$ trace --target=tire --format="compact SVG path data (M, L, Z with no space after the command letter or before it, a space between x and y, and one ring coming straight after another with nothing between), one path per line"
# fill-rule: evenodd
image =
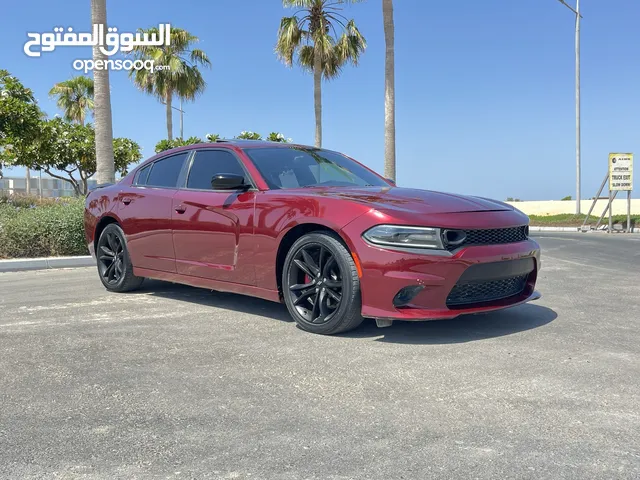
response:
M282 282L283 296L287 307L291 315L301 329L312 333L329 335L345 332L356 328L362 323L360 284L357 270L350 252L336 236L325 232L309 233L297 240L290 249L284 262Z
M106 226L99 238L96 250L96 254L99 277L106 289L113 292L126 292L134 290L140 287L144 279L143 277L138 277L133 274L133 266L131 262L126 243L125 235L119 225L113 223Z

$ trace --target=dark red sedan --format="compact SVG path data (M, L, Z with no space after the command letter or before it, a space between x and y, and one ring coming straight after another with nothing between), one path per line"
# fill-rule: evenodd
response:
M146 277L253 296L284 303L294 319L303 330L324 334L343 332L357 327L364 317L376 319L380 327L390 325L392 320L423 320L453 318L460 315L502 309L540 298L534 287L540 264L540 246L528 236L528 216L504 203L488 199L397 187L353 159L337 152L300 145L230 140L169 150L147 160L118 183L93 190L87 197L85 217L86 239L92 255L96 257L100 280L109 291L124 292L138 288Z

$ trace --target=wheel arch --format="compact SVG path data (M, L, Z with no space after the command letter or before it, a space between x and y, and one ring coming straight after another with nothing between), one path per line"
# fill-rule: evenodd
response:
M343 236L338 229L329 226L324 224L309 222L296 225L289 229L282 237L279 244L276 256L276 282L279 295L282 300L282 276L285 258L291 247L298 239L307 234L314 232L324 232L329 233L344 244L345 248L353 255L353 250L349 242Z
M104 229L110 224L116 223L114 224L120 225L119 220L114 216L108 215L104 215L98 222L95 229L93 239L94 251L97 251L97 243Z

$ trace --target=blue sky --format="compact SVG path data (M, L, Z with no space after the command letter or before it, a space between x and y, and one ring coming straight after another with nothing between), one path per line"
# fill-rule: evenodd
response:
M575 194L574 15L556 0L395 0L398 185L488 196L495 198L554 199ZM185 137L215 132L230 137L245 129L261 132L279 131L301 143L313 143L313 88L311 76L281 65L273 53L279 19L287 13L279 0L185 0L181 2L158 0L107 0L108 22L123 32L167 22L198 35L214 66L204 73L209 88L194 104L185 104ZM636 0L583 0L582 48L583 144L583 198L594 196L606 169L609 151L640 152L640 63L638 58L640 3ZM382 173L384 116L384 45L381 0L370 0L344 8L346 17L354 18L369 44L359 68L347 68L339 79L324 85L324 147L343 151ZM27 32L51 32L55 26L73 27L75 31L90 31L90 0L65 0L64 5L48 0L6 2L0 22L0 68L6 68L34 90L42 108L50 115L57 113L55 103L46 96L52 85L76 74L71 65L74 59L92 57L89 47L65 47L32 59L22 53ZM133 138L143 147L145 158L152 155L155 143L166 136L164 105L135 89L125 72L111 72L114 135ZM178 135L178 116L173 119ZM8 175L21 173L14 168Z

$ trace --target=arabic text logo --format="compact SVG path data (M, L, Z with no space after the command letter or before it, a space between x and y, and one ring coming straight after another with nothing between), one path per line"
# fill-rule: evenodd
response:
M91 33L75 33L72 27L65 28L56 26L53 33L27 33L30 40L26 42L23 48L25 55L32 57L40 57L42 52L54 51L56 47L75 46L97 46L104 55L109 56L122 52L131 52L135 46L170 46L170 24L159 24L158 33L118 33L117 27L108 27L105 35L105 26L101 24L94 24ZM32 47L40 46L40 50L32 50Z

